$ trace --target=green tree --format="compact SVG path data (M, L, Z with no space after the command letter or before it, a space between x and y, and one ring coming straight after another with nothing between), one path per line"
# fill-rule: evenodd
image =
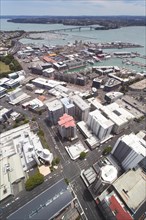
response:
M80 153L80 157L78 157L82 160L85 159L86 155L86 153L84 151Z
M60 163L60 158L58 157L55 158L55 163L58 164Z
M111 153L112 149L112 147L111 146L107 146L103 151L102 153L103 155L107 155Z
M29 177L25 183L25 189L28 191L32 190L32 189L41 184L44 182L44 176L40 173L37 171L33 176Z

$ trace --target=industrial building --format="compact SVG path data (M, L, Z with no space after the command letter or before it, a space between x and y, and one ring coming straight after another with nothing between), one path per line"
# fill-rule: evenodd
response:
M26 99L30 98L30 95L27 94L23 92L24 91L20 88L15 89L14 91L10 92L7 94L7 98L10 104L14 105L19 103L25 100Z
M49 100L45 102L45 104L48 108L48 119L51 123L55 125L57 124L59 119L63 114L64 112L63 105L60 100L56 99L52 100Z
M75 122L72 116L68 115L65 113L64 115L60 117L58 122L59 128L59 132L62 138L65 138L70 140L74 140L76 137L77 139L76 126Z
M145 140L141 138L133 133L129 134L131 135L124 135L118 139L113 148L111 153L112 155L122 167L122 168L126 170L134 168L143 160L146 155L146 144Z
M73 102L75 106L75 116L79 119L77 120L87 121L88 116L90 108L89 104L85 101L78 95L74 95L72 98Z
M62 98L60 101L62 102L64 109L64 111L65 113L74 117L75 113L75 106L72 102L71 104L71 100L69 98L65 97L66 98Z
M37 78L33 80L32 81L32 82L34 85L43 89L48 89L49 90L53 88L58 85L64 85L64 83L63 82L59 82L54 80L49 80L44 78L38 77L40 78Z
M103 116L101 112L97 109L97 110L90 112L88 116L87 124L92 131L99 139L101 141L108 138L110 134L114 124L112 121Z

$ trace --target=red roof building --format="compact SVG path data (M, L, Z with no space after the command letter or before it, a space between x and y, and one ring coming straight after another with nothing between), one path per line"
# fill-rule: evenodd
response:
M109 199L110 204L110 208L115 215L117 220L133 220L133 219L129 213L128 214L127 209L126 211L122 205L121 207L121 205L118 201L114 195L112 195Z
M61 118L60 116L58 123L59 127L59 131L62 138L73 139L76 137L76 125L73 117L65 113Z

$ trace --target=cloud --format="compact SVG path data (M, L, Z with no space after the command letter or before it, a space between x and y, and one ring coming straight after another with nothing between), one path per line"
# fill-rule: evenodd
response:
M1 2L1 14L4 15L145 15L145 0L0 0Z

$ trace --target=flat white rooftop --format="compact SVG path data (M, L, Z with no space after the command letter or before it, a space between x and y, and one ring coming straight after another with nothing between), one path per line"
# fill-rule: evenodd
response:
M101 112L97 109L98 110L95 110L89 113L104 129L105 127L105 129L110 127L114 125L114 123L109 119L108 119L104 116L103 116Z
M81 141L79 141L73 145L69 146L66 146L65 148L72 160L75 160L80 157L80 153L83 152L88 152L88 149L85 148Z
M45 101L45 105L47 106L49 111L55 111L61 108L63 108L63 106L61 102L59 101L61 100L56 99L52 101L49 100Z
M132 134L122 136L121 139L123 142L124 142L136 152L139 154L144 155L142 156L146 157L146 143L144 139L137 137L139 136L134 134L134 133L130 133Z
M146 176L144 172L139 168L138 170L134 171L135 170L130 170L125 173L116 180L113 184L113 185L116 190L120 195L124 201L131 210L135 212L139 207L146 199L146 180Z
M73 102L83 111L87 109L89 109L89 104L83 100L80 96L76 95L75 94L72 98Z

